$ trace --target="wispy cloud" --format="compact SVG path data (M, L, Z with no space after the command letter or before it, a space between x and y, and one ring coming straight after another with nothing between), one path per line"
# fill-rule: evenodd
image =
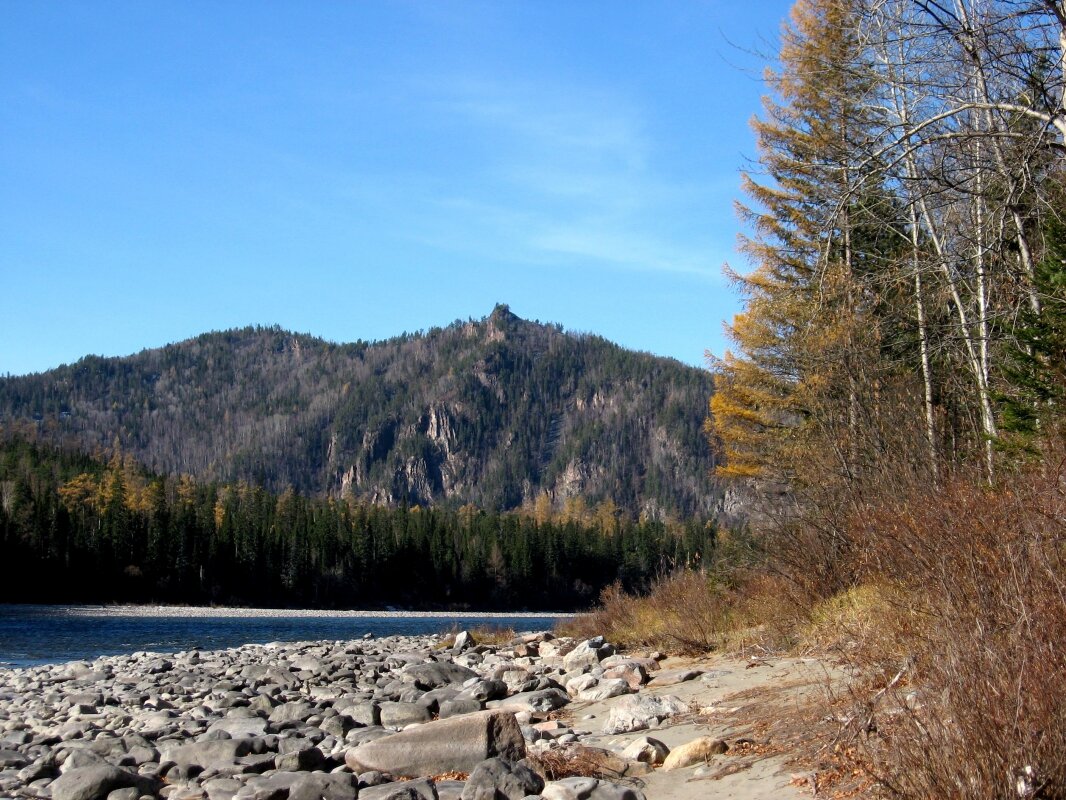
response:
M480 162L470 167L478 171L463 188L438 195L434 202L459 216L458 226L509 241L513 256L536 262L585 261L601 266L683 274L717 279L720 262L713 259L704 236L679 235L679 219L699 218L705 189L674 184L655 170L656 150L639 104L606 91L575 86L456 80L433 87L435 108L445 121L476 140Z
M714 279L718 278L719 264L709 264L710 252L692 252L683 247L675 247L641 233L631 234L611 228L599 229L588 226L576 226L547 230L533 240L533 245L545 251L610 263L627 268L682 274Z
M622 100L601 92L583 91L571 85L553 87L473 81L458 81L443 89L437 103L444 112L461 115L495 132L501 143L521 146L536 157L557 160L579 159L621 165L633 170L643 167L648 147L639 113Z

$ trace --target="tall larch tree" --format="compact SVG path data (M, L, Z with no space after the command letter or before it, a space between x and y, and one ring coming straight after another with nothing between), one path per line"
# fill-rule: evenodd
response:
M863 363L873 335L865 320L866 291L860 278L855 237L874 212L866 186L872 184L867 156L874 119L868 101L870 86L858 65L863 57L852 23L850 0L800 0L784 29L779 68L766 76L773 94L764 99L764 114L753 122L758 142L760 171L743 174L747 202L738 207L754 234L742 238L742 248L755 266L748 275L729 271L747 306L726 330L735 348L712 362L718 377L709 427L724 449L719 475L794 479L800 464L811 455L812 448L827 448L836 462L835 471L850 479L860 468Z

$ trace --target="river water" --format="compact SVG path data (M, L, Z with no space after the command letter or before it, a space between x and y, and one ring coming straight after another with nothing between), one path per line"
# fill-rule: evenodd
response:
M219 649L255 642L358 639L369 633L375 636L427 634L480 626L510 627L518 631L550 630L562 615L422 614L411 612L314 612L304 611L192 608L183 609L119 607L0 605L0 666L11 667L85 659L144 650L166 652L193 649Z

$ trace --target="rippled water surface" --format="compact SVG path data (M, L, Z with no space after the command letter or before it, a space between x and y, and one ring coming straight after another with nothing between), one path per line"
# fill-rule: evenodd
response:
M484 625L496 625L520 630L549 630L558 619L544 616L422 616L402 614L372 614L361 616L313 616L275 611L250 613L246 616L210 616L211 610L198 609L195 616L159 616L83 607L0 605L0 666L18 666L94 658L101 655L142 651L175 651L195 648L217 649L255 642L354 639L370 632L376 636L425 634Z

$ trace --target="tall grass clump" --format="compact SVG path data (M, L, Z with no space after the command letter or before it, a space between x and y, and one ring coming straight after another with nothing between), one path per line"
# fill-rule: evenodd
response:
M795 627L795 610L781 582L767 575L756 573L731 582L710 571L681 570L660 577L644 595L626 594L618 584L605 588L596 609L562 624L558 630L562 634L579 637L601 635L625 648L642 647L680 655L694 655L723 649L734 650L751 644L780 645Z
M715 649L730 624L731 609L727 589L702 571L682 570L658 579L648 593L642 596L626 594L618 584L607 587L601 594L598 606L590 613L574 618L561 628L561 632L579 637L601 635L622 647L647 647L668 652L691 654Z
M579 637L602 635L625 648L644 647L671 654L692 655L725 649L732 650L749 644L773 642L776 646L794 626L795 603L791 586L767 572L763 548L748 529L719 530L713 551L706 559L664 572L643 592L629 595L617 584L606 587L593 610L567 621L557 628L561 634Z

